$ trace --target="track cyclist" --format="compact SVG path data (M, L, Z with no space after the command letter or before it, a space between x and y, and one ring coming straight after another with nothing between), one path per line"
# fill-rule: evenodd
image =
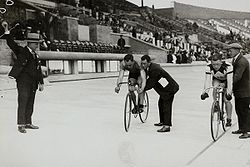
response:
M135 114L143 110L144 91L143 93L142 90L144 90L146 83L146 74L144 70L140 67L139 63L136 62L132 54L127 54L121 62L120 64L120 68L119 75L117 79L117 85L115 88L115 92L118 93L119 93L121 84L120 84L123 80L124 75L125 71L129 71L128 80L128 89L131 94L131 96L133 103L135 107L133 108L132 113ZM136 96L134 92L135 91L137 90L136 85L138 85L138 92L142 92L138 94L139 105L137 107L136 102Z
M215 53L215 54L211 56L211 62L207 64L205 74L205 78L204 89L200 99L205 100L208 96L209 98L208 94L209 88L211 84L215 87L220 86L224 88L225 94L224 98L225 106L227 117L226 127L228 127L232 125L232 118L231 120L232 112L232 105L230 101L232 98L232 83L233 69L232 65L227 62L223 61L222 62L222 57L219 53ZM215 100L215 92L213 92L213 97Z

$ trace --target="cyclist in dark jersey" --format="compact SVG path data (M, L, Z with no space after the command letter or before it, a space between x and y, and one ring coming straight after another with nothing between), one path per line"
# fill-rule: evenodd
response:
M114 92L119 93L121 84L120 84L123 80L124 75L125 71L129 71L128 78L129 85L128 88L132 96L132 100L134 104L135 108L133 109L133 113L143 108L144 92L141 91L142 89L143 91L146 84L146 73L134 59L132 54L126 54L124 58L120 65L120 70L119 75L117 81L117 85ZM136 85L138 85L138 92L143 92L138 94L139 102L139 106L136 105L136 96L134 92L137 88Z
M222 61L222 56L219 54L214 54L216 55L212 55L211 63L208 63L206 67L206 75L205 79L204 90L206 90L212 83L212 86L220 86L224 87L226 91L224 99L227 115L227 121L226 126L231 126L232 105L230 101L231 100L232 88L232 82L233 68L231 64L224 61ZM201 96L202 100L204 100L207 96L208 98L208 92L203 92ZM215 99L215 92L213 92L213 96Z

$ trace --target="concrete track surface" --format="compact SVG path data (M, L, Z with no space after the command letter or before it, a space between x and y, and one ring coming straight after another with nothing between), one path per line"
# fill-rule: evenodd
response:
M40 126L40 130L28 130L27 134L22 134L17 131L16 121L17 95L16 89L4 91L4 97L0 99L0 166L3 167L161 167L165 166L174 167L181 167L185 166L196 167L243 167L250 166L250 139L241 140L238 136L230 133L237 128L235 112L233 110L233 126L226 131L217 142L213 142L210 133L210 114L211 98L205 101L200 101L200 95L203 87L204 75L204 66L188 66L186 67L169 67L165 68L178 82L180 86L180 91L176 94L173 107L173 126L170 133L156 133L158 127L154 127L153 124L159 121L157 104L158 96L153 90L149 91L150 103L150 110L149 117L146 123L141 123L138 117L132 119L131 127L129 133L125 132L123 125L123 110L125 97L127 89L125 84L119 94L115 94L114 90L116 79L110 78L68 82L53 83L46 86L44 92L38 92L36 97L35 110L33 117L33 124Z

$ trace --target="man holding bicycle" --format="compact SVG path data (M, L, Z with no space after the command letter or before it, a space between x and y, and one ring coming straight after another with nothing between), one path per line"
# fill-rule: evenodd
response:
M212 82L212 86L216 87L220 86L224 88L225 88L226 93L225 94L224 100L226 109L227 116L227 120L226 125L228 127L232 125L231 121L232 111L232 105L230 101L232 98L231 93L232 95L232 85L233 69L232 65L224 61L222 61L222 55L218 54L220 53L215 53L211 58L211 63L208 63L206 67L206 73L205 77L204 90L201 96L201 99L204 100L208 97L209 97L208 94L209 88ZM213 91L213 97L215 100L215 91Z
M141 111L142 111L143 108L144 92L140 90L144 90L144 88L146 84L146 73L134 59L133 55L131 54L127 54L126 56L125 54L124 60L121 62L120 67L119 75L117 81L117 85L114 92L119 93L121 84L122 80L123 82L124 73L125 71L129 71L128 82L129 83L128 90L130 91L132 100L135 107L134 108L132 111L133 114L135 114ZM138 95L139 102L139 106L136 105L136 96L134 92L136 89L136 85L138 85L138 92L140 92Z
M179 85L178 84L167 71L166 71L158 64L151 62L151 60L150 56L146 55L145 55L141 57L141 64L142 68L146 71L147 77L146 85L143 91L147 91L153 88L159 95L158 105L160 120L160 122L153 125L158 126L162 126L162 128L156 131L159 132L170 132L170 128L172 125L172 105L174 98L175 94L177 93L179 89ZM162 78L163 79L167 81L169 83L165 86L164 86L159 82Z

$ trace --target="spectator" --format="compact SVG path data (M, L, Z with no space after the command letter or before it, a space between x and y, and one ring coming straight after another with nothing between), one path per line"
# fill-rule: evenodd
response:
M125 48L124 47L126 43L125 42L125 38L124 40L123 35L120 35L120 38L118 40L117 45L121 47L121 48Z
M136 35L137 31L135 27L133 27L132 32L132 37L137 38L137 33Z
M155 42L156 47L157 46L159 35L157 31L156 30L154 34Z

